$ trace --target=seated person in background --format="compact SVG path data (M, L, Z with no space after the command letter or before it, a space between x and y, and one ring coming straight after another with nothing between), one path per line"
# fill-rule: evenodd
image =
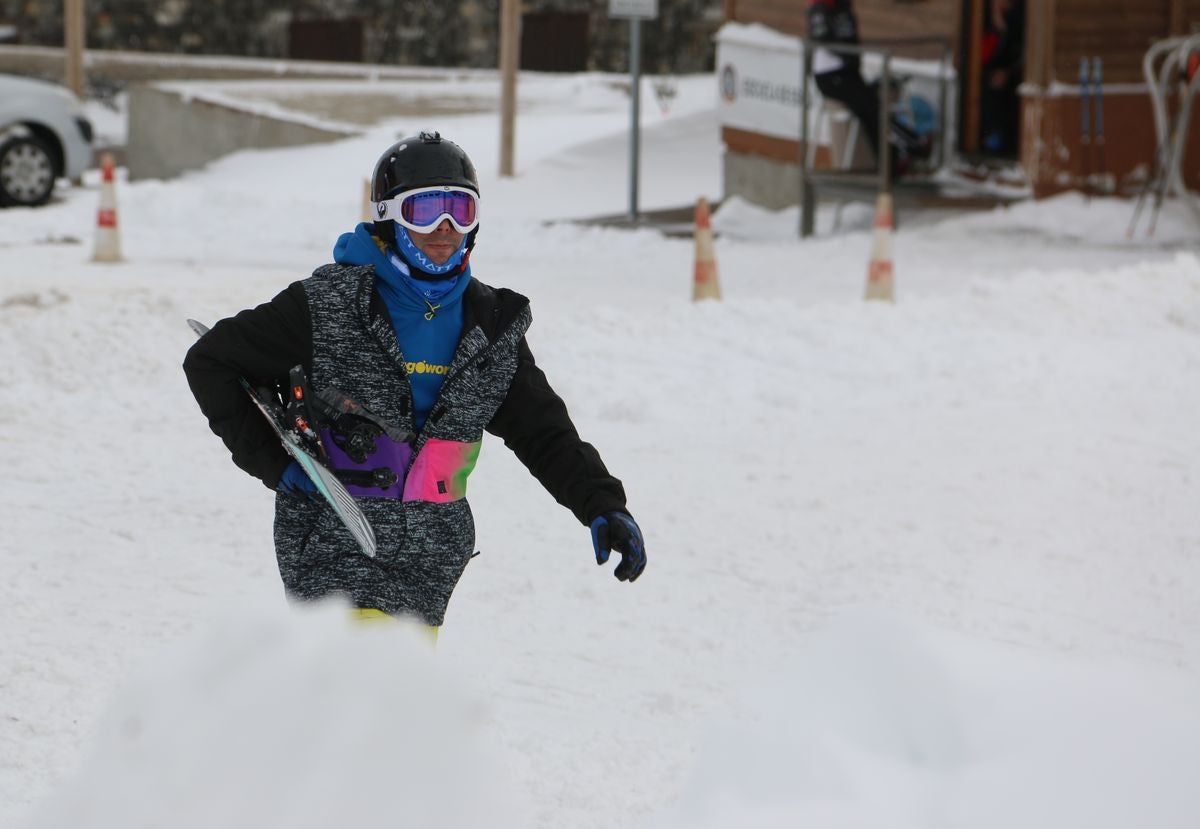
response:
M813 55L813 70L816 84L822 95L845 105L857 119L875 154L879 159L879 92L877 84L866 84L860 70L861 59L858 53L841 53L818 48ZM809 38L818 43L856 45L860 43L856 17L850 0L808 0L807 15ZM930 149L929 142L891 116L888 140L891 152L893 169L898 176L906 171L914 158L928 157Z

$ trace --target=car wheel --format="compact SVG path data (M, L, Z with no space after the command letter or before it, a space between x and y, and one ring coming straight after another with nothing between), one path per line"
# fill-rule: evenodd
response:
M46 143L35 136L16 136L0 145L0 203L18 206L34 206L46 202L52 193L57 176L53 153Z

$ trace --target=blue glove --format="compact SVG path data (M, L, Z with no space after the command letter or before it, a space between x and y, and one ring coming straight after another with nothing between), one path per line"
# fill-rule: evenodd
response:
M615 550L622 555L622 561L615 567L614 574L617 579L631 582L637 579L645 568L647 561L643 536L637 524L631 516L624 512L614 511L600 515L592 521L590 526L597 563L601 566L608 561L611 550Z
M318 495L318 491L314 483L303 470L297 461L292 460L284 470L277 485L277 490L292 496L314 498Z

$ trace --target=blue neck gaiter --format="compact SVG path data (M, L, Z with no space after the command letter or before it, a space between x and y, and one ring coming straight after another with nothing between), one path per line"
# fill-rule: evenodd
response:
M454 272L461 263L465 255L469 234L465 236L459 247L451 257L445 263L440 265L436 264L417 248L410 235L408 229L395 222L396 249L403 260L422 272L435 276L445 275Z
M406 261L372 235L368 224L360 224L353 233L342 234L335 247L333 259L340 264L373 265L376 275L376 289L384 301L406 363L405 367L413 393L414 424L419 431L437 398L462 333L464 313L461 299L471 280L469 262L462 273L440 280L416 279ZM461 265L466 244L451 260Z

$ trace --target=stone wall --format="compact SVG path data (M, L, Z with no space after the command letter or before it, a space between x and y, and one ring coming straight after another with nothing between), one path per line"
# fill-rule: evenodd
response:
M97 49L280 58L289 58L288 30L292 20L362 20L364 36L362 56L367 63L415 66L496 67L498 63L498 24L500 0L457 0L399 3L389 0L298 0L286 3L275 0L87 0L87 47ZM711 70L714 51L712 36L721 23L721 0L661 0L659 18L643 25L643 67L654 74ZM607 0L523 0L521 9L527 13L550 11L588 14L587 68L596 71L625 71L628 66L628 21L609 19ZM17 26L17 44L60 47L63 38L62 3L33 0L0 0L0 22Z

